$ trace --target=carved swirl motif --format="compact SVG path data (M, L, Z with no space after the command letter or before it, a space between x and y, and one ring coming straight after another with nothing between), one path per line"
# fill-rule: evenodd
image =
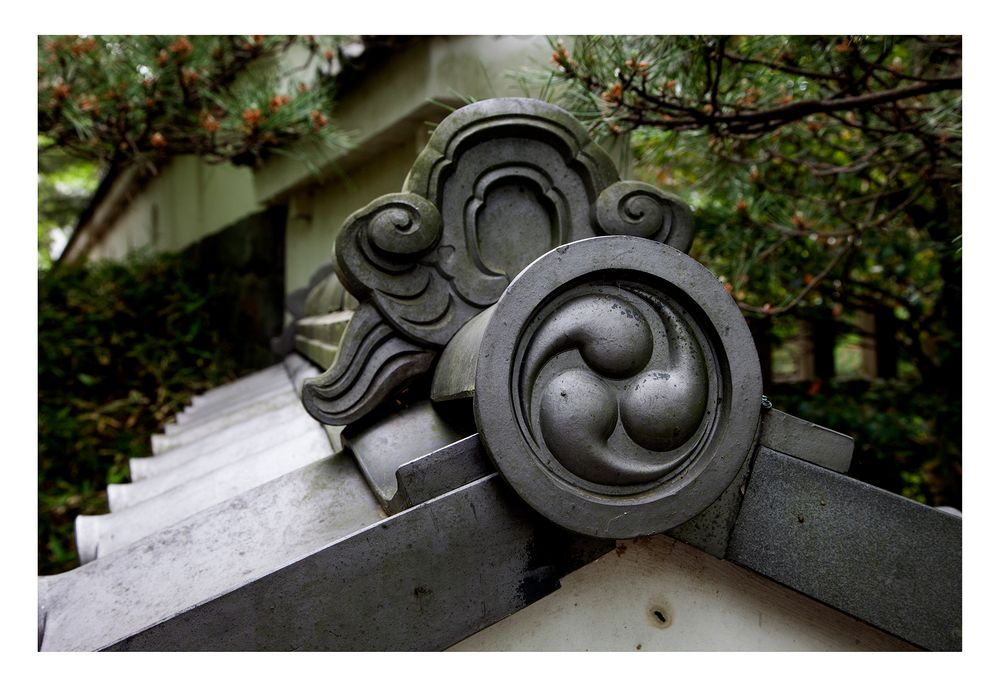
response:
M380 314L370 303L362 303L352 317L333 365L320 376L306 380L303 386L302 399L307 412L321 423L333 425L343 425L359 419L376 407L401 383L428 370L434 361L434 352L401 337L385 323Z
M650 185L632 181L622 181L611 185L602 191L597 200L595 211L598 225L608 234L628 235L660 241L684 252L689 248L693 237L693 215L686 204Z
M365 230L369 245L377 250L379 254L391 260L411 261L433 248L441 237L442 229L442 220L439 212L433 203L418 195L405 193L382 196L376 209L366 217L367 223ZM370 252L369 257L376 259Z
M522 413L536 441L546 447L560 464L575 475L595 484L621 486L649 483L679 467L689 455L705 416L709 384L704 354L688 323L662 302L654 303L639 290L614 286L615 293L592 293L574 298L549 315L534 332L521 365L523 384Z
M428 268L419 264L419 260L436 246L442 236L442 219L435 205L423 197L409 193L397 193L383 196L349 217L338 240L336 249L338 272L344 282L360 295L375 291L398 297L412 297L424 289L430 276Z
M661 243L631 236L606 236L573 242L543 255L514 279L494 308L482 333L475 375L474 409L483 445L505 479L532 508L565 528L599 537L624 538L669 530L701 513L731 484L752 448L760 411L761 373L750 331L730 296L710 272L688 256Z

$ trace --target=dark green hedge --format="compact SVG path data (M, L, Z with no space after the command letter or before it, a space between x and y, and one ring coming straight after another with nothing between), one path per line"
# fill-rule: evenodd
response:
M106 512L106 484L127 480L127 458L150 455L149 439L196 394L259 367L262 361L247 361L245 337L225 333L220 327L232 323L246 284L216 276L179 255L138 257L124 263L101 263L88 266L63 266L56 270L39 273L38 349L39 371L39 490L39 574L63 572L77 564L72 534L75 515Z

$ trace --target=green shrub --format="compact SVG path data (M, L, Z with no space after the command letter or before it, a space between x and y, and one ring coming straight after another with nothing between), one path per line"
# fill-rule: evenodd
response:
M126 481L128 458L150 455L149 439L196 394L251 371L234 352L242 342L219 329L217 322L233 322L232 311L239 298L234 286L176 255L143 256L121 263L99 263L86 266L65 266L39 274L39 398L38 402L39 452L39 574L59 573L76 565L73 525L76 515L106 512L105 484Z

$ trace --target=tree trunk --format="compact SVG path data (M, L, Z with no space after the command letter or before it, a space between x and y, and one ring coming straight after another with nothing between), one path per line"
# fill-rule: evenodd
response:
M748 318L747 320L754 342L760 362L764 390L766 394L773 384L772 357L772 321L770 317L761 317L759 318Z
M810 320L813 360L813 374L816 380L827 381L833 378L835 374L835 360L836 328L835 323L832 317L815 318Z
M876 376L883 379L891 379L896 377L898 373L898 345L896 340L897 322L893 309L881 305L874 310L875 325L874 329L876 362Z

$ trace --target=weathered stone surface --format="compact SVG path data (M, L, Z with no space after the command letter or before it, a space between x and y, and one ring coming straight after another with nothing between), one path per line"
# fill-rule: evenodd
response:
M383 416L351 425L345 428L342 436L344 445L352 451L372 490L388 513L394 512L390 505L397 491L397 471L402 465L473 434L476 428L439 412L430 401L423 401L412 406L395 411Z
M276 364L231 383L216 388L193 398L190 408L180 415L186 415L193 409L207 408L215 403L222 403L253 394L279 387L287 376L282 364Z
M854 441L852 437L787 414L769 407L763 414L759 441L761 445L766 446L776 451L802 459L845 474L850 466L853 453Z
M178 484L156 494L132 495L133 500L128 507L117 507L110 515L80 516L76 523L78 549L82 563L118 550L187 517L313 462L329 458L334 453L326 434L315 424L309 431L275 447L259 451L211 471L185 473ZM195 461L193 467L199 467L199 462Z
M408 175L402 192L381 197L349 217L337 239L334 264L344 286L362 302L344 337L344 351L326 374L306 384L304 395L311 414L326 424L344 424L364 416L401 387L427 372L439 352L469 319L494 304L514 277L538 256L555 247L584 238L612 234L641 236L686 250L692 239L692 214L685 204L647 184L620 181L609 157L588 136L586 131L567 111L540 101L513 98L484 101L459 109L440 124ZM361 397L343 403L343 379L368 379Z
M455 335L441 354L434 372L431 388L431 398L435 401L446 401L472 397L475 390L475 378L482 339L496 306L491 306L465 324Z
M191 420L182 424L172 424L165 427L164 435L167 441L174 446L184 445L211 435L241 421L242 418L279 408L299 402L299 397L287 383L281 388L276 388L260 395L236 402L232 405L221 408L217 412Z
M286 325L280 337L272 339L272 350L279 355L288 355L294 350L323 369L328 368L334 361L344 329L358 303L343 287L333 270L332 264L323 265L312 277L308 287L294 291L286 297L286 307L293 320Z
M361 303L349 323L333 366L320 376L305 382L302 395L305 407L312 416L324 424L342 425L359 420L376 408L403 384L429 370L434 361L434 351L400 336L383 318L370 302Z
M60 575L39 577L40 650L83 651L100 649L216 596L239 588L368 525L385 517L350 456L340 454L290 473L183 520L110 555Z
M797 458L761 447L756 459L726 558L927 649L957 651L962 649L962 519Z
M136 458L131 460L130 464L148 461L157 461L155 471L159 472L159 467L173 467L186 461L218 451L223 452L244 452L249 448L262 443L277 441L282 427L292 421L305 421L300 407L293 404L255 416L257 421L249 423L244 422L233 425L193 443L178 446L149 459ZM142 470L147 477L153 472ZM149 467L154 465L150 462Z
M351 310L340 310L329 314L306 317L296 321L295 348L323 369L330 367L335 360L343 334L353 314Z
M300 407L298 415L289 414L282 421L259 435L254 435L250 441L238 442L209 451L197 453L198 445L190 446L192 458L183 462L153 464L141 468L145 475L143 479L132 483L108 485L108 497L111 510L115 511L132 506L145 500L164 493L192 480L206 476L213 471L264 453L279 451L281 446L305 436L321 439L328 444L325 434L313 419L303 415ZM247 424L271 420L273 416L265 415L249 420ZM167 454L152 461L161 461L171 456Z
M110 650L149 651L237 650L332 651L436 650L446 648L470 634L517 611L559 587L558 578L612 549L614 544L564 532L529 510L495 473L329 543L240 588L205 601L110 646Z
M214 404L215 410L180 427L172 437L180 446L157 457L130 461L133 479L132 484L114 484L107 486L111 515L79 516L76 522L76 541L79 557L83 563L108 554L175 522L310 463L330 456L341 448L339 429L320 425L307 415L293 391L304 378L315 374L315 369L300 356L292 355L263 375L251 375L253 386L264 382L269 387L282 376L284 390L265 390L242 402ZM219 398L242 397L252 385L235 383ZM243 439L219 446L214 436L223 430L240 435Z
M750 333L734 301L711 273L693 259L661 243L633 237L603 237L576 242L547 253L519 276L502 295L483 333L476 373L475 412L484 446L506 479L529 504L566 529L596 536L620 538L657 533L681 525L713 503L733 481L753 447L761 406L761 373Z
M335 273L332 264L323 267L320 272L323 276L311 286L305 298L299 318L324 315L336 312L349 311L356 309L358 302L344 287Z

